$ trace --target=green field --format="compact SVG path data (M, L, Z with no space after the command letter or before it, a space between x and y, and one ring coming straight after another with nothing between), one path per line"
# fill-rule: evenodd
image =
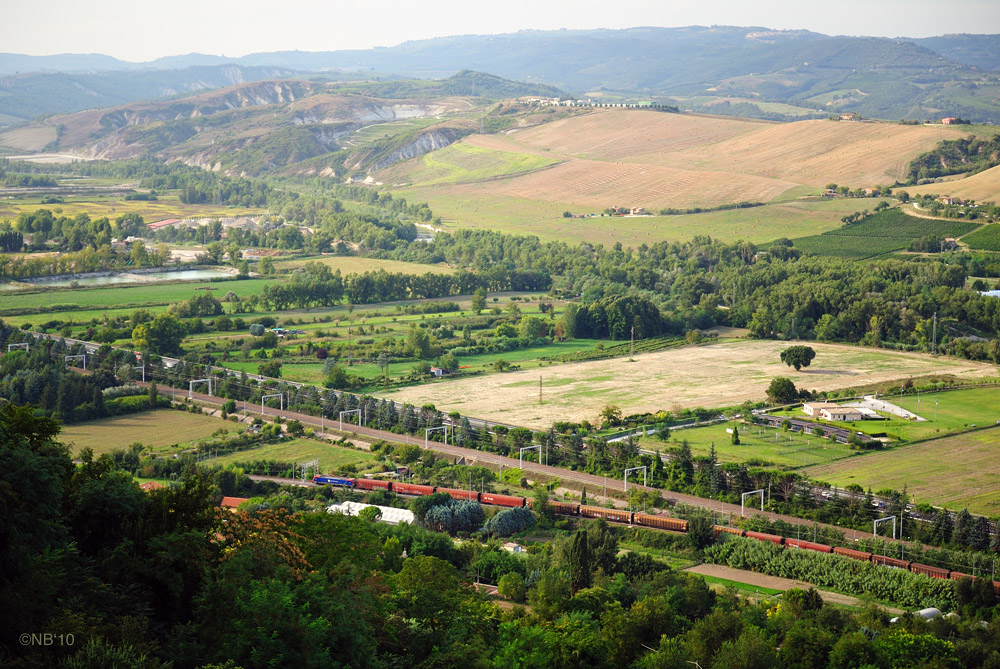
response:
M973 513L996 516L1000 513L1000 458L996 457L1000 449L1000 427L974 432L868 454L833 463L810 468L805 471L808 476L840 486L855 484L876 490L883 488L902 490L905 485L914 502L941 505L956 510L966 507Z
M0 218L15 218L22 212L32 212L40 208L50 209L56 216L66 216L73 217L81 213L86 213L93 219L103 217L114 218L129 213L134 213L142 216L146 223L172 218L204 217L208 218L229 217L265 213L261 210L256 208L235 207L231 208L213 204L186 204L181 202L176 192L160 193L156 201L126 201L120 196L85 195L76 197L64 196L64 203L52 204L41 204L42 195L0 201ZM99 185L119 185L122 180L111 180ZM85 182L74 180L72 184L80 184ZM88 180L87 185L95 183Z
M342 447L322 440L307 438L300 438L273 444L266 444L256 448L223 455L211 460L212 464L225 465L231 463L259 460L271 460L281 462L305 462L319 459L321 472L331 472L349 464L355 465L362 469L364 464L375 462L370 452Z
M164 454L176 452L181 449L169 447L178 446L182 447L209 437L220 428L234 433L242 428L236 424L222 421L218 418L175 410L162 409L154 411L132 414L65 426L59 436L59 440L69 446L73 455L78 455L81 449L89 447L97 454L108 453L116 449L124 449L134 443L141 443L154 452Z
M761 426L729 421L711 426L679 429L671 431L670 441L666 444L654 436L645 437L640 440L640 447L647 450L664 450L669 447L676 447L686 440L695 456L708 455L713 443L720 462L765 461L784 468L793 468L820 464L851 456L855 452L847 445L820 437ZM731 444L731 436L725 430L739 426L741 445Z
M401 261L351 256L317 256L278 261L274 263L276 270L292 270L302 267L308 263L317 262L330 267L331 271L339 270L343 275L383 270L390 273L419 274L431 273L438 274L450 274L455 272L453 268L437 265L424 264Z
M1000 225L985 225L963 237L962 242L972 249L979 250L1000 251Z
M882 412L886 421L828 422L824 423L872 434L884 434L893 439L912 441L936 438L969 429L973 426L981 427L994 424L1000 419L1000 389L993 387L918 394L914 392L903 396L883 396L883 400L897 405L925 419L924 421L907 421L893 414ZM788 415L807 420L813 420L798 408L793 410L772 412L776 415Z
M906 214L901 209L888 209L871 216L858 223L842 226L819 235L812 235L794 240L795 247L805 252L817 255L843 257L849 259L863 259L907 249L914 240L932 236L943 237L959 237L976 229L977 224L967 222L917 218Z
M226 293L231 291L243 297L253 294L262 294L265 285L281 280L272 278L209 282L185 282L128 286L118 285L108 287L69 289L50 289L24 293L4 295L0 314L13 311L44 308L48 309L62 305L75 305L79 307L99 309L102 314L109 306L121 309L150 305L167 305L188 299L208 289L214 297L221 299Z
M450 192L442 188L413 188L392 192L413 201L427 202L434 212L442 218L448 228L492 229L515 234L532 234L545 241L584 241L609 244L619 241L628 247L665 241L688 241L701 234L729 242L744 239L761 244L783 237L792 238L816 234L840 227L843 215L859 210L873 207L880 199L807 198L786 200L782 197L768 205L754 208L668 216L655 216L636 218L600 218L568 219L562 217L563 212L596 213L590 208L568 203L481 194L471 195ZM792 189L796 197L814 189Z
M423 186L469 182L512 175L536 170L556 164L557 160L533 154L502 151L458 142L442 149L425 154L417 159L416 166L407 165L406 176L413 183ZM393 179L391 169L389 175L383 178Z

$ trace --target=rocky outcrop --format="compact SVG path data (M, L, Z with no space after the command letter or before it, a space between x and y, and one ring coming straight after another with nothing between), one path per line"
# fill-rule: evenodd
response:
M445 127L429 130L419 134L414 140L380 158L368 169L369 173L384 169L396 163L428 153L435 150L443 148L459 140L470 133L470 131L457 128Z

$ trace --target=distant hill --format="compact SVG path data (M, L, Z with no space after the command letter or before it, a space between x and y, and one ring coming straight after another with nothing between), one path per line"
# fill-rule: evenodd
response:
M251 54L232 61L242 67L277 68L306 72L386 78L388 72L403 78L442 79L467 70L487 72L507 80L557 88L575 93L630 98L654 98L686 108L696 108L722 101L732 101L728 111L766 118L849 111L876 118L925 120L951 116L1000 123L1000 35L951 35L920 39L829 36L805 30L774 30L764 27L692 26L681 28L640 27L621 30L524 31L498 35L466 35L407 42L388 48L319 52L289 51ZM29 67L80 70L101 66L96 56L81 56L78 64L69 56L38 57L0 55L0 72ZM108 69L173 68L188 65L223 67L214 55L193 54L163 58L149 63L107 62ZM20 110L14 115L0 107L0 114L23 117L38 106L23 100L18 107L16 93L7 108ZM93 88L93 79L80 82L69 80L62 84L70 98L81 97L64 87L80 85ZM783 111L766 108L766 104L788 104L796 109ZM150 76L143 72L120 72L123 77Z
M213 66L191 67L180 70L117 71L79 74L67 73L37 73L14 75L0 78L0 114L27 121L43 114L64 113L87 109L107 107L140 100L158 98L212 89L246 82L293 75L293 70L271 66L261 67L230 64Z

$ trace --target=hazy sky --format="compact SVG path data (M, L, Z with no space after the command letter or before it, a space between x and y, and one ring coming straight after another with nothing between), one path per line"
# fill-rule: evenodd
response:
M254 52L297 49L311 51L393 46L403 41L458 34L512 32L524 29L619 28L639 26L752 25L783 29L804 28L828 34L920 37L950 33L1000 33L1000 0L703 0L679 2L675 0L505 0L497 3L478 0L349 0L300 0L289 2L270 0L173 0L167 3L137 0L34 0L6 0L0 14L0 51L33 54L74 53L102 53L137 62L162 56L199 52L235 57Z

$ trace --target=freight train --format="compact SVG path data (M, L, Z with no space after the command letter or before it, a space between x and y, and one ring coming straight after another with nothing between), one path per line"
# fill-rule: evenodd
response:
M853 549L785 537L733 527L713 525L715 535L729 534L772 543L781 547L837 555L890 568L897 568L939 579L952 580L976 577L960 572ZM326 476L314 476L313 483L324 484L367 490L383 489L406 495L418 496L445 493L456 499L473 501L484 504L508 507L532 507L532 501L523 497L396 482L365 478L353 478ZM629 511L554 501L550 501L549 505L556 514L589 518L603 518L607 521L683 533L687 532L688 524L686 520ZM1000 581L992 581L995 591L1000 595Z

